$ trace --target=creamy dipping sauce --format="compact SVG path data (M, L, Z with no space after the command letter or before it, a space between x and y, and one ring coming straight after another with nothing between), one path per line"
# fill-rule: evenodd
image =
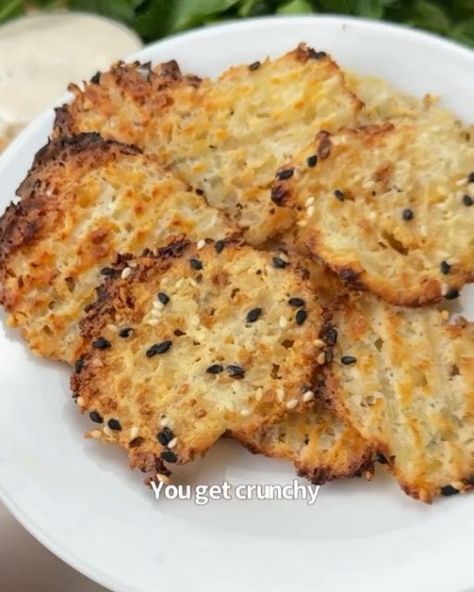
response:
M107 69L114 62L139 49L142 45L140 39L131 31L119 23L95 15L62 12L27 16L10 22L0 27L0 150L3 137L7 141L32 119L64 94L69 83L88 79L98 70Z

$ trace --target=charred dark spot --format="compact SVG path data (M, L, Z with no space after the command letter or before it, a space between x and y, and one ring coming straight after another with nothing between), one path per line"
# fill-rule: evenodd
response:
M331 151L332 145L329 133L325 131L321 131L317 134L316 138L319 142L317 153L319 160L323 160L329 157Z
M447 485L442 487L441 487L440 491L442 496L447 496L447 497L455 495L459 493L459 490L454 487L451 485Z
M276 205L280 207L284 206L286 201L289 196L289 191L282 185L277 184L272 187L271 192L271 199Z

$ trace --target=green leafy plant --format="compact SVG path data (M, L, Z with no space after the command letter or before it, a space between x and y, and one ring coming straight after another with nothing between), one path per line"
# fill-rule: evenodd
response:
M59 8L92 12L111 17L125 23L135 29L147 42L156 39L194 27L226 20L271 14L287 15L317 13L347 14L397 22L423 29L448 37L474 47L474 0L290 0L36 0L0 0L0 23L15 17L31 9L49 10Z

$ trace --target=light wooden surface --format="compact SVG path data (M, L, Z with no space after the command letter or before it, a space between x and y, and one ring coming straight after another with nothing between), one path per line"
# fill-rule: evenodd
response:
M75 571L53 555L35 540L7 511L0 503L0 592L107 592L106 589L95 584Z

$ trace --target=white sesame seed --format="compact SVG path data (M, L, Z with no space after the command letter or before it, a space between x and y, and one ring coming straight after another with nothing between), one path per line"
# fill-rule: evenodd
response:
M78 406L80 407L84 407L84 404L85 402L82 396L79 396L76 400Z
M196 246L199 251L201 249L206 245L206 241L203 239L202 239L198 241Z
M306 220L300 220L297 222L297 226L302 227L306 227L308 223L307 222Z
M132 269L129 267L125 267L127 268L124 268L121 274L121 279L125 279L129 278L132 272Z
M311 196L306 200L305 205L306 209L307 208L313 205L315 198Z
M281 252L279 254L279 258L284 261L284 262L289 263L289 259L285 253Z
M463 178L455 182L455 185L459 187L460 187L466 184L467 180L467 178Z
M174 448L176 445L178 441L178 439L179 438L175 437L173 439L168 442L167 447L170 449Z
M263 394L263 388L259 387L255 393L255 400L258 402L262 400Z
M160 426L163 427L167 427L168 425L168 419L165 417L160 419Z
M448 320L450 316L450 315L449 311L445 310L442 310L440 314L442 319L444 320Z
M158 473L157 475L156 473L156 479L157 477L158 481L162 482L166 484L170 482L170 478L166 475Z
M154 327L159 325L160 321L156 318L153 318L146 323L149 325Z
M102 437L102 432L99 430L93 430L95 431L91 431L88 435L93 439L101 439Z
M306 391L303 395L303 402L308 402L314 399L314 392L312 391Z
M308 217L312 217L313 216L315 212L315 207L313 206L311 206L307 208L306 213Z
M279 327L283 329L287 326L288 322L286 318L284 317L280 317L279 322Z
M245 417L249 416L252 413L250 409L246 409L246 408L241 410L241 415Z
M326 345L324 341L318 338L319 339L314 340L313 343L316 347L324 347Z
M153 302L153 307L156 309L162 310L164 309L164 305L160 300L156 299Z
M103 432L108 436L112 436L112 431L107 425L105 428L104 426Z
M298 403L299 403L297 399L290 399L286 404L286 408L289 410L295 409L298 405Z
M130 437L132 440L139 436L139 428L136 426L135 426L130 429Z
M132 260L128 262L128 266L133 269L137 267L138 265L138 263L137 262Z
M318 356L317 358L317 362L320 366L321 365L325 363L325 352L321 352Z
M444 296L447 292L449 290L449 286L447 284L443 283L441 285L441 294Z
M278 389L277 392L277 400L282 403L285 398L285 391L282 389Z
M184 278L182 278L178 280L175 285L175 288L179 289L182 285L184 281Z

